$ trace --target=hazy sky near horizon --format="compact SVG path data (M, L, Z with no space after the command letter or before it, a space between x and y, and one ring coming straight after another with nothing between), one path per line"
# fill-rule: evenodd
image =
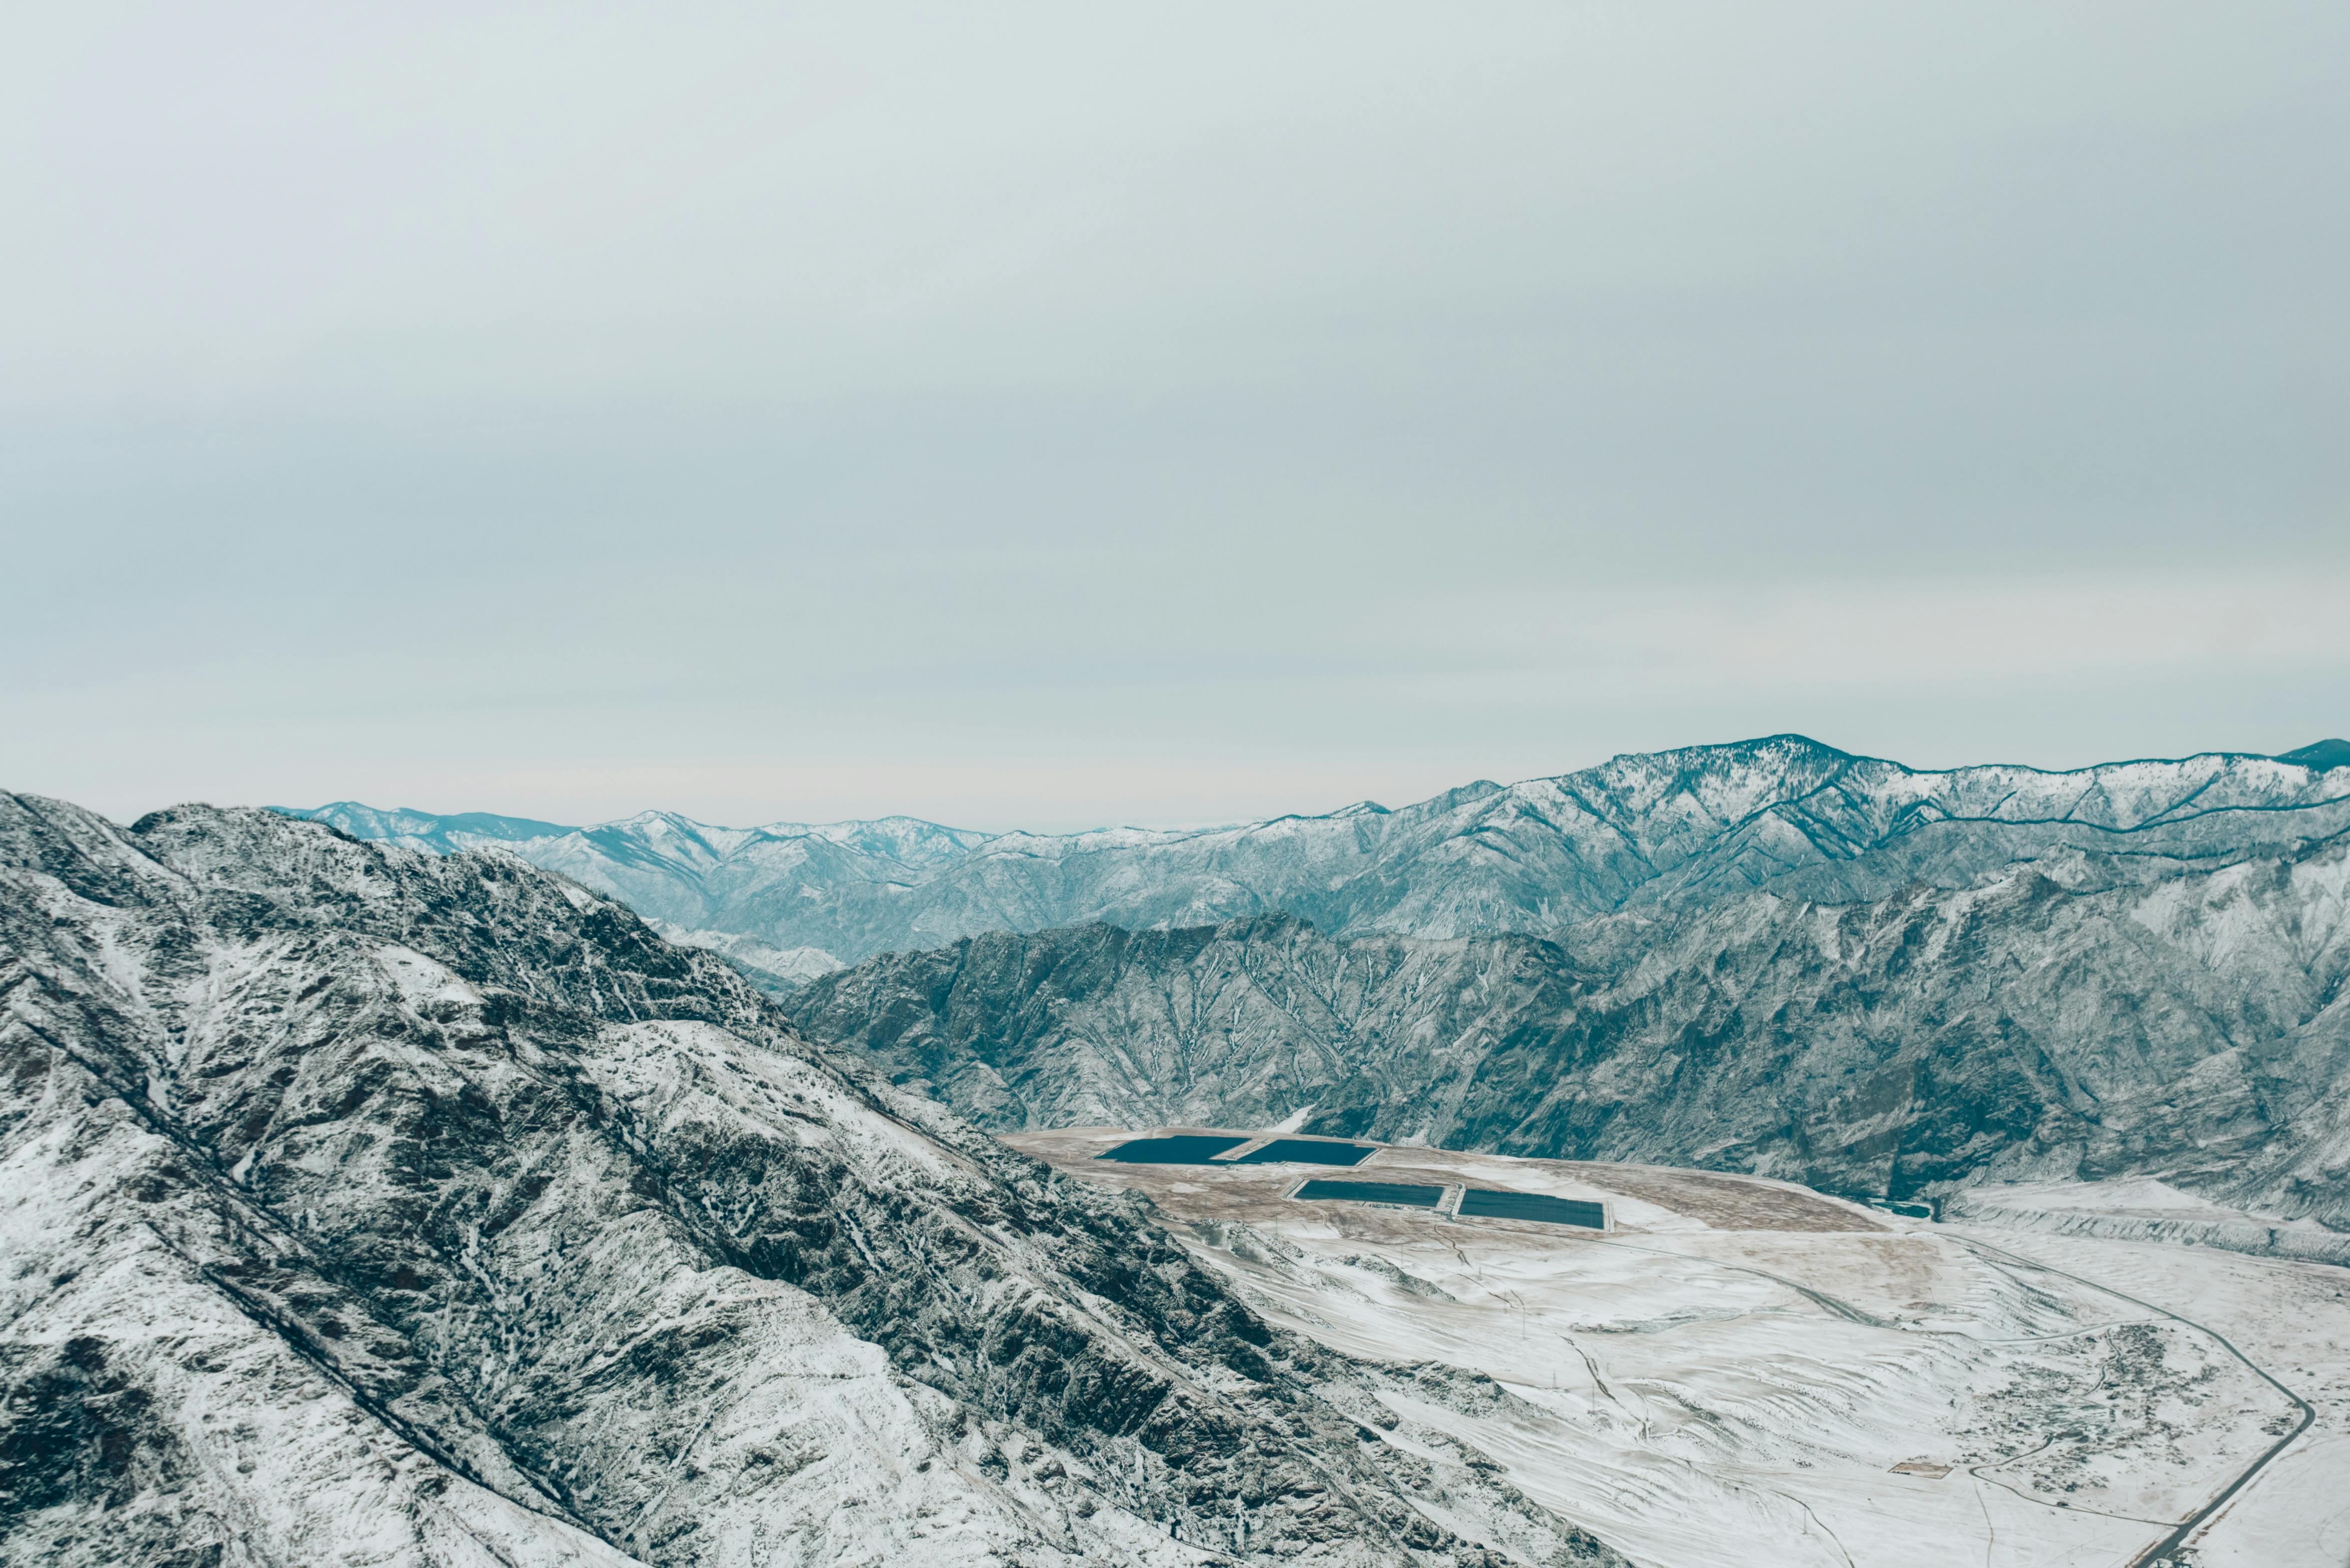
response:
M592 821L656 805L730 823L908 813L986 828L1221 820L1569 770L1618 753L1789 730L1925 766L2289 748L2350 725L2350 9L2313 5L1384 5L20 7L0 28L0 783L128 815L173 801L402 805Z

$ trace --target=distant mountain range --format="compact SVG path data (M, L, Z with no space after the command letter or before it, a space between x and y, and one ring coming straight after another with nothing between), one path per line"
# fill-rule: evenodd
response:
M443 815L343 803L286 813L437 853L495 846L622 899L672 936L715 948L775 988L883 952L931 949L987 931L1028 932L1097 921L1131 929L1175 929L1286 912L1338 939L1380 932L1431 938L1549 931L1623 909L1700 906L1762 888L1823 903L1870 902L1914 884L1959 888L2014 866L2096 856L2106 877L2148 877L2293 852L2350 828L2350 742L2328 740L2275 758L2222 753L2054 773L2004 764L1926 772L1785 735L1619 758L1582 772L1506 785L1480 781L1395 811L1367 802L1335 812L1197 830L1112 829L1065 835L986 834L905 818L724 829L661 812L586 828L485 814Z

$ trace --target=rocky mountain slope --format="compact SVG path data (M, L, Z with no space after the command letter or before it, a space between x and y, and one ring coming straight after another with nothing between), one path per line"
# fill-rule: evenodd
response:
M1835 1191L1905 1199L1991 1179L2072 1180L2147 1174L2269 1212L2350 1225L2350 843L2147 880L2144 865L2074 855L1953 890L1920 883L1868 902L1830 905L1769 892L1607 916L1540 938L1331 938L1290 917L1148 933L1101 926L970 939L934 951L885 957L817 981L785 1004L810 1034L869 1053L984 1125L1014 1129L1097 1124L1257 1127L1305 1112L1309 1130L1523 1155L1701 1165L1787 1178Z
M2350 774L2333 773L2322 743L2296 761L2230 754L2116 763L2064 774L2000 765L1924 772L1784 735L1733 744L1618 757L1592 770L1504 786L1481 781L1398 811L1373 805L1201 831L1121 829L1079 834L980 836L899 818L873 823L720 830L662 813L560 834L341 805L310 812L351 832L437 848L495 841L681 929L737 935L791 954L795 973L993 930L1033 931L1099 920L1132 929L1179 928L1282 911L1339 937L1387 931L1429 938L1546 931L1621 909L1703 904L1765 888L1819 902L1872 901L1917 881L1957 888L2009 866L2085 852L2142 877L2285 853L2350 829Z
M0 794L0 1562L15 1563L911 1564L1192 1563L1204 1549L1338 1564L1500 1563L1619 1561L1565 1518L1513 1492L1478 1455L1435 1469L1359 1438L1386 1373L1268 1330L1128 1200L1079 1189L793 1035L769 1002L712 955L664 943L628 909L505 855L432 856L260 812L182 807L123 829L58 802Z

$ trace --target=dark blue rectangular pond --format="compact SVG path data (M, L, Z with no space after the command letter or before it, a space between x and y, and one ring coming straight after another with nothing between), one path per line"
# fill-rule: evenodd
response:
M1295 1195L1303 1199L1344 1200L1433 1209L1438 1205L1444 1189L1441 1186L1326 1179L1308 1179Z
M1544 1195L1471 1189L1465 1192L1457 1211L1460 1216L1494 1218L1545 1222L1603 1230L1607 1227L1604 1206L1597 1202L1558 1199Z
M1243 1137L1200 1135L1177 1135L1166 1137L1133 1139L1096 1157L1099 1159L1129 1163L1205 1164L1214 1156L1249 1141Z
M1350 1167L1359 1164L1374 1151L1372 1147L1338 1142L1283 1138L1274 1140L1232 1161L1236 1164L1278 1163L1301 1163Z

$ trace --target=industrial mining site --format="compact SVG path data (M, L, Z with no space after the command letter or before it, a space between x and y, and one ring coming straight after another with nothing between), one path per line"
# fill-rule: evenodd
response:
M2047 1233L2027 1212L1979 1204L1955 1223L1889 1213L1783 1182L1712 1171L1532 1159L1228 1129L1089 1127L1009 1136L1059 1175L1144 1194L1196 1257L1224 1273L1270 1323L1411 1374L1363 1438L1403 1449L1434 1480L1450 1465L1485 1469L1644 1563L1679 1568L2052 1567L2178 1563L2212 1568L2293 1568L2350 1560L2350 1276L2334 1266L2157 1240Z

